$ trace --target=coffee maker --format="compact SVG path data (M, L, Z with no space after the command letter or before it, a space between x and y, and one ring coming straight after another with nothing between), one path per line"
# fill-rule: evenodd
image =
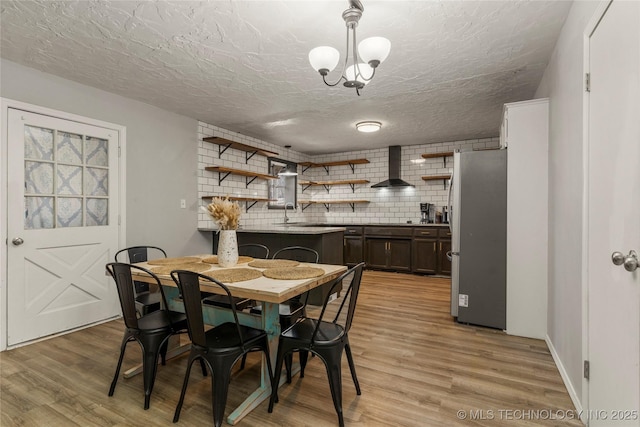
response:
M421 224L432 223L434 222L434 205L430 203L420 203L421 217L420 222Z

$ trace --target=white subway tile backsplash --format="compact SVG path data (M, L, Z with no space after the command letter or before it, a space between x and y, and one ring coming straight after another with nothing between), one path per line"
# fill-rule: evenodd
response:
M205 136L218 136L280 153L280 158L296 162L311 161L317 163L350 159L367 158L371 163L355 165L353 172L349 166L329 167L329 173L323 168L309 168L302 174L302 167L298 168L299 180L314 180L319 181L334 180L367 179L371 183L355 185L355 191L348 185L332 185L327 192L323 186L311 187L304 190L299 186L298 198L299 208L288 215L295 221L342 223L405 223L410 220L417 224L420 216L419 203L424 202L435 203L439 208L447 203L448 191L441 181L422 181L421 176L448 174L452 169L452 159L447 157L446 168L442 158L422 159L421 154L447 151L499 147L499 137L406 146L402 150L402 178L416 187L407 189L375 189L370 186L388 178L388 149L363 150L325 155L310 156L263 141L223 129L207 123L198 122L198 183L199 199L204 195L221 195L230 194L238 196L268 197L267 184L259 179L247 187L244 176L230 175L219 185L217 173L202 170L207 166L222 166L230 168L266 173L268 162L267 158L257 155L246 161L246 153L229 148L220 157L218 146L201 141ZM281 221L281 210L268 210L266 203L258 203L246 213L245 202L239 202L242 210L241 225L246 226L268 225ZM329 211L322 205L309 205L302 211L304 200L370 200L369 203L355 204L355 213L349 204L330 204ZM198 212L198 227L213 227L213 223L205 213ZM204 200L202 206L209 202Z

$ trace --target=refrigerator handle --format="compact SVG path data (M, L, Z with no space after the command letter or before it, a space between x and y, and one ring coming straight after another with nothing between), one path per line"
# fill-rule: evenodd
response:
M452 194L454 175L452 171L449 184L448 197L448 203L449 219L448 223L450 232L453 233L452 226L452 214L453 210L452 199Z

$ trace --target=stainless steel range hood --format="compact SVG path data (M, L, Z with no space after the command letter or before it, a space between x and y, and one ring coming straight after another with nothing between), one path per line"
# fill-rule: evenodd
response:
M401 146L389 146L389 161L388 165L389 171L388 175L389 179L386 180L371 186L373 188L384 188L407 187L413 187L413 185L401 179Z

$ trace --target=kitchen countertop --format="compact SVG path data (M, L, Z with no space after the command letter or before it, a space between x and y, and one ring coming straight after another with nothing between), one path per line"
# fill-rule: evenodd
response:
M410 224L404 223L364 223L342 224L325 224L297 222L286 224L280 223L268 225L261 225L241 227L236 231L239 233L269 233L292 234L306 234L310 235L317 234L322 234L345 231L345 227L363 226L411 227L429 227L448 228L450 224L426 224L414 223ZM215 232L219 230L213 228L199 228L198 231L208 231Z
M432 224L427 224L413 223L409 224L405 223L353 223L347 224L343 223L335 224L329 224L307 223L291 223L291 225L297 225L303 227L342 227L365 226L374 226L405 227L444 227L448 228L449 224L440 223L438 224L430 223Z
M260 226L256 226L242 227L237 230L238 233L265 233L288 234L304 234L308 235L332 233L337 232L344 232L345 228L342 226L322 226L318 225L308 226L304 226L299 223L290 225L280 224L276 224ZM208 228L199 228L200 231L210 231L214 232L219 230Z

